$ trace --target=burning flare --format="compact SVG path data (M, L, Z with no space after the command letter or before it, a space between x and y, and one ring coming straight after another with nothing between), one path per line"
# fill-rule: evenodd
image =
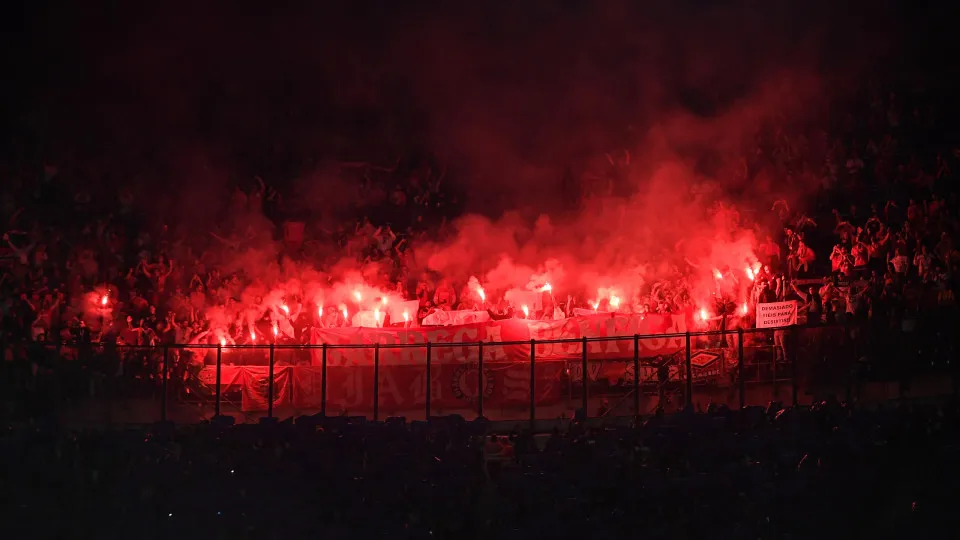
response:
M752 281L755 280L755 274L753 270L753 269L748 266L748 267L745 268L745 272L747 276L748 279Z
M552 286L549 284L551 283L547 283L540 288L541 292L548 292L552 291Z
M318 309L318 317L321 318L323 317L323 306L319 306Z
M346 322L347 321L349 320L348 310L346 306L343 306L341 311Z
M279 332L278 327L278 326L275 322L272 327L272 331L275 338L277 337Z
M610 297L609 301L610 305L613 309L618 309L620 304L620 299L619 297L614 295Z
M220 345L221 347L225 347L226 346L226 342L225 338L221 337L220 340Z
M720 280L724 277L723 276L721 272L719 270L715 269L714 270L714 275L715 279Z
M255 331L251 330L250 335L251 341L255 341L256 339L256 335Z
M286 304L282 304L280 307L285 313L285 314L289 315L289 308Z
M403 312L403 317L405 322L409 322L409 313L406 311Z
M527 305L523 305L522 308L523 314L524 312L524 317L527 318L529 317L529 309Z
M388 298L384 296L381 300L383 305L386 306L388 302Z
M481 287L477 287L477 292L481 300L485 302L486 297L484 289Z
M381 314L379 308L374 308L374 314L375 322L378 326L380 324Z
M747 303L743 303L741 307L741 311L743 315L747 315L749 312L749 307Z
M362 300L362 296L360 292L359 291L355 291L354 294L354 296L357 302L363 301Z
M702 321L707 321L709 317L709 315L706 309L702 307L699 311L699 316Z
M106 306L109 300L108 295L103 295L101 299L101 304L102 306Z

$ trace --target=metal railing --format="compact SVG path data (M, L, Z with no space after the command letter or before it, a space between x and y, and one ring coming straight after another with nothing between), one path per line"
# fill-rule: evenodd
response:
M364 382L373 398L356 399L349 408L379 421L384 414L422 416L426 420L443 412L530 423L572 414L581 418L642 415L661 407L686 407L704 401L740 407L777 400L798 404L802 391L808 394L839 386L849 398L859 386L858 372L865 345L862 331L837 325L776 330L756 329L524 341L349 345L268 344L264 345L175 344L150 347L91 343L0 344L5 359L35 361L39 350L54 356L49 372L57 380L65 369L86 374L91 389L106 381L110 388L103 392L115 412L144 397L158 408L139 413L135 422L167 421L172 410L189 404L199 417L222 416L230 408L248 417L307 414L326 414L339 403L338 415L349 412L329 381L335 374L339 380L372 370L372 380ZM438 392L437 372L449 374L453 366L453 375L475 388L458 388L456 399ZM683 345L670 354L644 357L645 340L682 340ZM372 350L372 365L343 365L330 359L352 349ZM496 359L484 354L484 347L529 348L524 361ZM628 341L629 356L591 355L591 344ZM388 380L402 374L419 385L416 399L400 399L397 384ZM568 353L563 359L537 353L540 348L566 344ZM455 349L456 359L437 360L437 350ZM414 350L403 363L396 361L396 350ZM319 388L302 380L319 376ZM215 353L208 365L198 369L199 362ZM518 386L506 400L509 384ZM491 391L491 386L502 386L500 395ZM525 384L519 383L519 372L525 372ZM393 355L391 362L382 361L383 354ZM230 380L224 380L224 370L229 370ZM265 354L266 367L258 362Z

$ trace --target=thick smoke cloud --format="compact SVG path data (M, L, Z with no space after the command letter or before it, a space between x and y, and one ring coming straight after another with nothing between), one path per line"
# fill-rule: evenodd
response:
M402 153L428 148L451 169L450 182L466 195L468 214L453 224L453 238L413 245L416 264L464 284L473 275L493 289L536 287L548 280L559 288L593 297L600 287L634 291L686 264L709 276L716 267L738 268L751 261L755 234L718 205L732 201L741 209L761 210L773 196L800 206L817 187L816 170L799 174L788 183L771 171L747 171L744 156L755 149L758 127L800 129L823 124L832 101L846 97L850 82L866 74L898 44L890 31L891 10L875 4L837 6L833 3L676 2L657 6L617 0L609 2L484 3L467 7L449 2L319 4L304 8L276 7L268 17L204 3L152 14L117 11L106 18L144 22L107 28L79 46L68 74L78 76L66 101L53 89L36 95L46 112L37 122L55 122L66 132L80 133L92 126L115 145L109 147L135 163L136 149L151 148L151 158L169 170L176 194L158 202L149 184L140 186L140 198L191 230L202 230L230 207L218 194L268 167L294 180L297 196L312 211L309 219L329 229L355 205L353 178L343 176L336 162L363 159L386 164ZM217 254L227 268L259 273L262 283L279 283L309 296L330 295L336 304L379 270L344 260L320 275L277 258L281 250L273 225L254 213L246 214L243 248ZM81 17L60 16L49 32L98 21L86 10ZM616 185L604 195L584 196L582 185L608 181Z

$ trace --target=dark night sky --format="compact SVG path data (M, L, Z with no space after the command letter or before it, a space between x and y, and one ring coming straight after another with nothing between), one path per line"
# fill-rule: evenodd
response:
M294 174L304 156L346 158L387 156L424 147L470 166L554 163L629 143L633 132L679 110L709 117L750 96L770 78L782 75L816 77L823 87L840 95L851 83L869 76L914 80L905 70L951 69L932 54L946 41L935 20L948 20L912 3L858 2L606 2L537 0L530 2L465 3L461 2L178 2L157 4L150 9L128 2L29 2L4 8L4 115L7 121L5 153L37 159L50 155L114 156L118 161L163 160L188 148L218 155L239 170L278 169Z

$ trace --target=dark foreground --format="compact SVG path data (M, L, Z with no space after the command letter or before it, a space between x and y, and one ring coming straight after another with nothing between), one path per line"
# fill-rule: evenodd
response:
M149 430L67 433L52 427L24 426L6 429L1 438L3 538L480 538L869 538L916 537L953 530L957 524L955 479L960 471L957 403L932 406L892 403L870 410L824 402L811 408L726 410L649 418L634 427L570 431L540 438L518 433L502 444L483 437L486 425L450 417L433 424L376 424L344 418L329 419L324 426L301 424L172 427L161 425Z

